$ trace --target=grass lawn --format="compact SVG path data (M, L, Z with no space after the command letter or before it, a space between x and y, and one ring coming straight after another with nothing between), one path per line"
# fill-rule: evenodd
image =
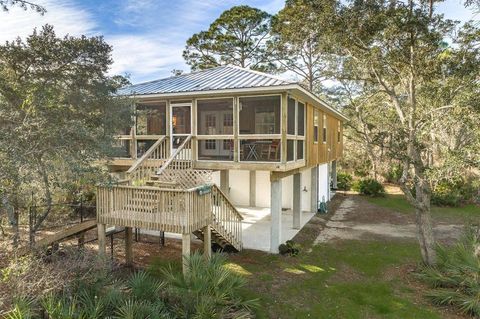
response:
M442 318L462 318L443 309L433 306L423 297L426 287L419 282L412 273L421 261L418 245L415 240L402 239L368 240L346 240L330 242L314 246L311 244L321 228L305 227L301 232L305 235L298 240L303 246L302 252L297 257L287 257L251 250L245 250L238 254L230 255L228 267L247 279L248 283L242 293L249 298L258 298L260 306L256 311L257 318ZM466 206L459 208L446 208L434 207L432 211L434 216L459 223L478 217L479 208L474 206ZM413 214L413 209L401 195L390 194L383 198L366 198L373 204L407 214ZM153 261L154 269L164 265L170 261L159 258ZM178 260L171 265L181 272L181 266Z
M431 210L434 220L437 218L441 220L456 221L459 223L463 223L475 221L480 221L480 207L476 205L471 204L458 207L444 207L432 206ZM379 206L387 208L403 213L410 214L414 214L414 209L407 201L403 195L397 194L388 194L383 197L365 197L369 202Z
M249 298L258 298L260 306L256 311L257 318L443 318L444 316L425 301L407 280L414 280L409 271L413 270L420 259L418 247L414 242L364 241L351 240L308 247L297 257L285 257L252 250L245 250L237 255L231 255L227 266L247 279L248 284L242 293ZM154 260L152 269L156 269L160 266L165 266L166 262L159 259ZM173 262L172 266L181 272L180 262Z
M420 259L418 248L414 243L404 243L369 241L351 241L313 246L310 252L305 252L296 257L288 257L276 256L254 251L244 251L240 256L231 258L230 266L249 280L248 288L245 292L248 296L260 298L261 306L257 313L258 318L426 318L442 318L441 314L425 303L420 305L415 291L403 279L406 268L411 270ZM397 267L397 265L408 265L405 267Z

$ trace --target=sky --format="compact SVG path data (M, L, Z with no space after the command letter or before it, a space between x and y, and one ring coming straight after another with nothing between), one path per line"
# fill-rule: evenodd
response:
M8 12L0 12L0 43L19 37L26 37L35 27L39 28L46 23L53 25L57 34L78 36L83 34L91 36L102 35L113 48L113 64L109 74L129 75L131 82L136 83L170 76L173 69L189 71L189 66L185 64L182 54L186 41L191 35L205 29L224 11L235 5L245 4L275 14L283 7L285 0L251 0L247 1L229 0L112 0L39 0L34 2L46 7L47 11L43 16L31 10L24 10L14 7ZM444 13L447 18L464 21L474 18L478 21L478 16L462 6L462 0L447 0L438 6L439 12Z

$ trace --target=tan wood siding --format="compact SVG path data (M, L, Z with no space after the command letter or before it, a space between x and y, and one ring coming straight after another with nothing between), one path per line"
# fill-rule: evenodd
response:
M308 102L307 107L306 150L307 158L306 167L326 163L341 158L343 153L343 124L338 118L320 109L317 109ZM315 108L318 112L319 118L319 123L318 142L314 142L314 116ZM324 115L326 116L327 130L327 136L325 144L323 141L323 135ZM340 144L338 141L338 128L340 122Z

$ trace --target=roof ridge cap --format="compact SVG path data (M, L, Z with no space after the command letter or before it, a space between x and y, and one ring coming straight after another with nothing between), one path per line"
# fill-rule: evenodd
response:
M284 79L272 74L251 69L238 66L231 64L226 65L226 66L242 70L253 73L271 78L275 80L284 82L288 84L297 84L299 83L295 81L291 81Z

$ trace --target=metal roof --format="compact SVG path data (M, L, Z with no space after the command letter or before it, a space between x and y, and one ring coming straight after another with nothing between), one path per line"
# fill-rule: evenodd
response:
M184 92L203 91L246 88L267 87L285 85L296 83L280 79L271 75L230 65L226 65L199 71L137 84L118 89L117 94L127 96L137 95L160 94Z

